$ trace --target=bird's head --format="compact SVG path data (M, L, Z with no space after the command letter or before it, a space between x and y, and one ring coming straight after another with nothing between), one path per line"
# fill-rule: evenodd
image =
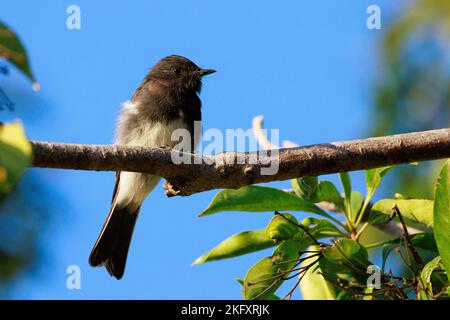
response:
M201 80L203 76L217 72L212 69L202 69L200 68L190 60L184 57L176 55L171 55L160 60L151 70L148 75L148 78L159 80L172 87L183 90L194 90L199 93L201 89Z

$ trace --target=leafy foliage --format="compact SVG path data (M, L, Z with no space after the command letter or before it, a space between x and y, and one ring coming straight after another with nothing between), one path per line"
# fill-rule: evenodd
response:
M433 225L433 201L426 199L383 199L375 203L375 204L372 208L372 219L384 219L378 215L383 215L386 219L391 212L394 206L397 206L400 210L405 219L409 220L412 225L418 226L422 225L423 226L431 228Z
M382 199L373 204L372 199L383 178L393 167L376 168L366 171L366 195L353 190L349 173L339 173L343 190L342 195L330 181L320 181L318 177L292 179L293 192L260 186L250 186L234 190L221 190L200 216L207 216L217 212L234 211L257 212L273 211L275 214L264 229L242 232L230 237L197 259L193 264L234 257L276 246L271 256L263 258L251 266L242 282L242 294L245 299L278 299L277 291L285 281L292 281L294 286L280 299L290 299L299 286L304 299L362 299L366 300L381 299L443 299L448 297L449 289L448 269L450 265L450 239L448 231L450 227L450 173L447 163L442 169L436 189L435 199L411 199L398 195L391 199ZM398 238L366 243L361 241L361 235L370 227L385 227L394 224L403 230ZM395 276L391 269L387 270L388 258L394 253L410 274ZM374 267L368 249L381 248L382 268ZM293 212L296 211L314 214L299 222ZM372 285L371 270L378 270L378 286ZM420 233L410 234L408 228L423 229Z

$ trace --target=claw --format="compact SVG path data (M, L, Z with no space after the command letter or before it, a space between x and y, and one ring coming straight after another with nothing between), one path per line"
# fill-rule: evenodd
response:
M170 197L178 195L181 191L182 190L177 189L174 185L167 181L166 181L163 186L163 187L165 191L166 196Z

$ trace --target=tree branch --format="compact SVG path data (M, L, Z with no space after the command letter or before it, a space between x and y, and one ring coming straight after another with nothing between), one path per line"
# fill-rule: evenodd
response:
M211 156L202 156L195 154L184 154L192 162L178 165L172 161L172 151L168 149L119 146L113 145L82 145L31 141L34 154L33 167L39 167L88 170L144 172L164 177L180 195L189 195L203 191L220 188L238 188L245 185L289 179L304 176L311 176L366 169L390 165L445 158L450 158L450 129L440 129L427 131L358 140L343 142L338 142L269 151L269 155L264 152L249 152L245 153L229 152ZM279 169L274 175L261 174L261 168L267 168L278 153ZM256 156L257 161L251 165Z

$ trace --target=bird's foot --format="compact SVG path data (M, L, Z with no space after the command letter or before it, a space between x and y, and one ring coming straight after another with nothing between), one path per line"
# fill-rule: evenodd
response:
M165 191L166 196L170 197L178 195L180 192L181 191L174 186L174 185L167 181L166 181L163 186L163 187Z

